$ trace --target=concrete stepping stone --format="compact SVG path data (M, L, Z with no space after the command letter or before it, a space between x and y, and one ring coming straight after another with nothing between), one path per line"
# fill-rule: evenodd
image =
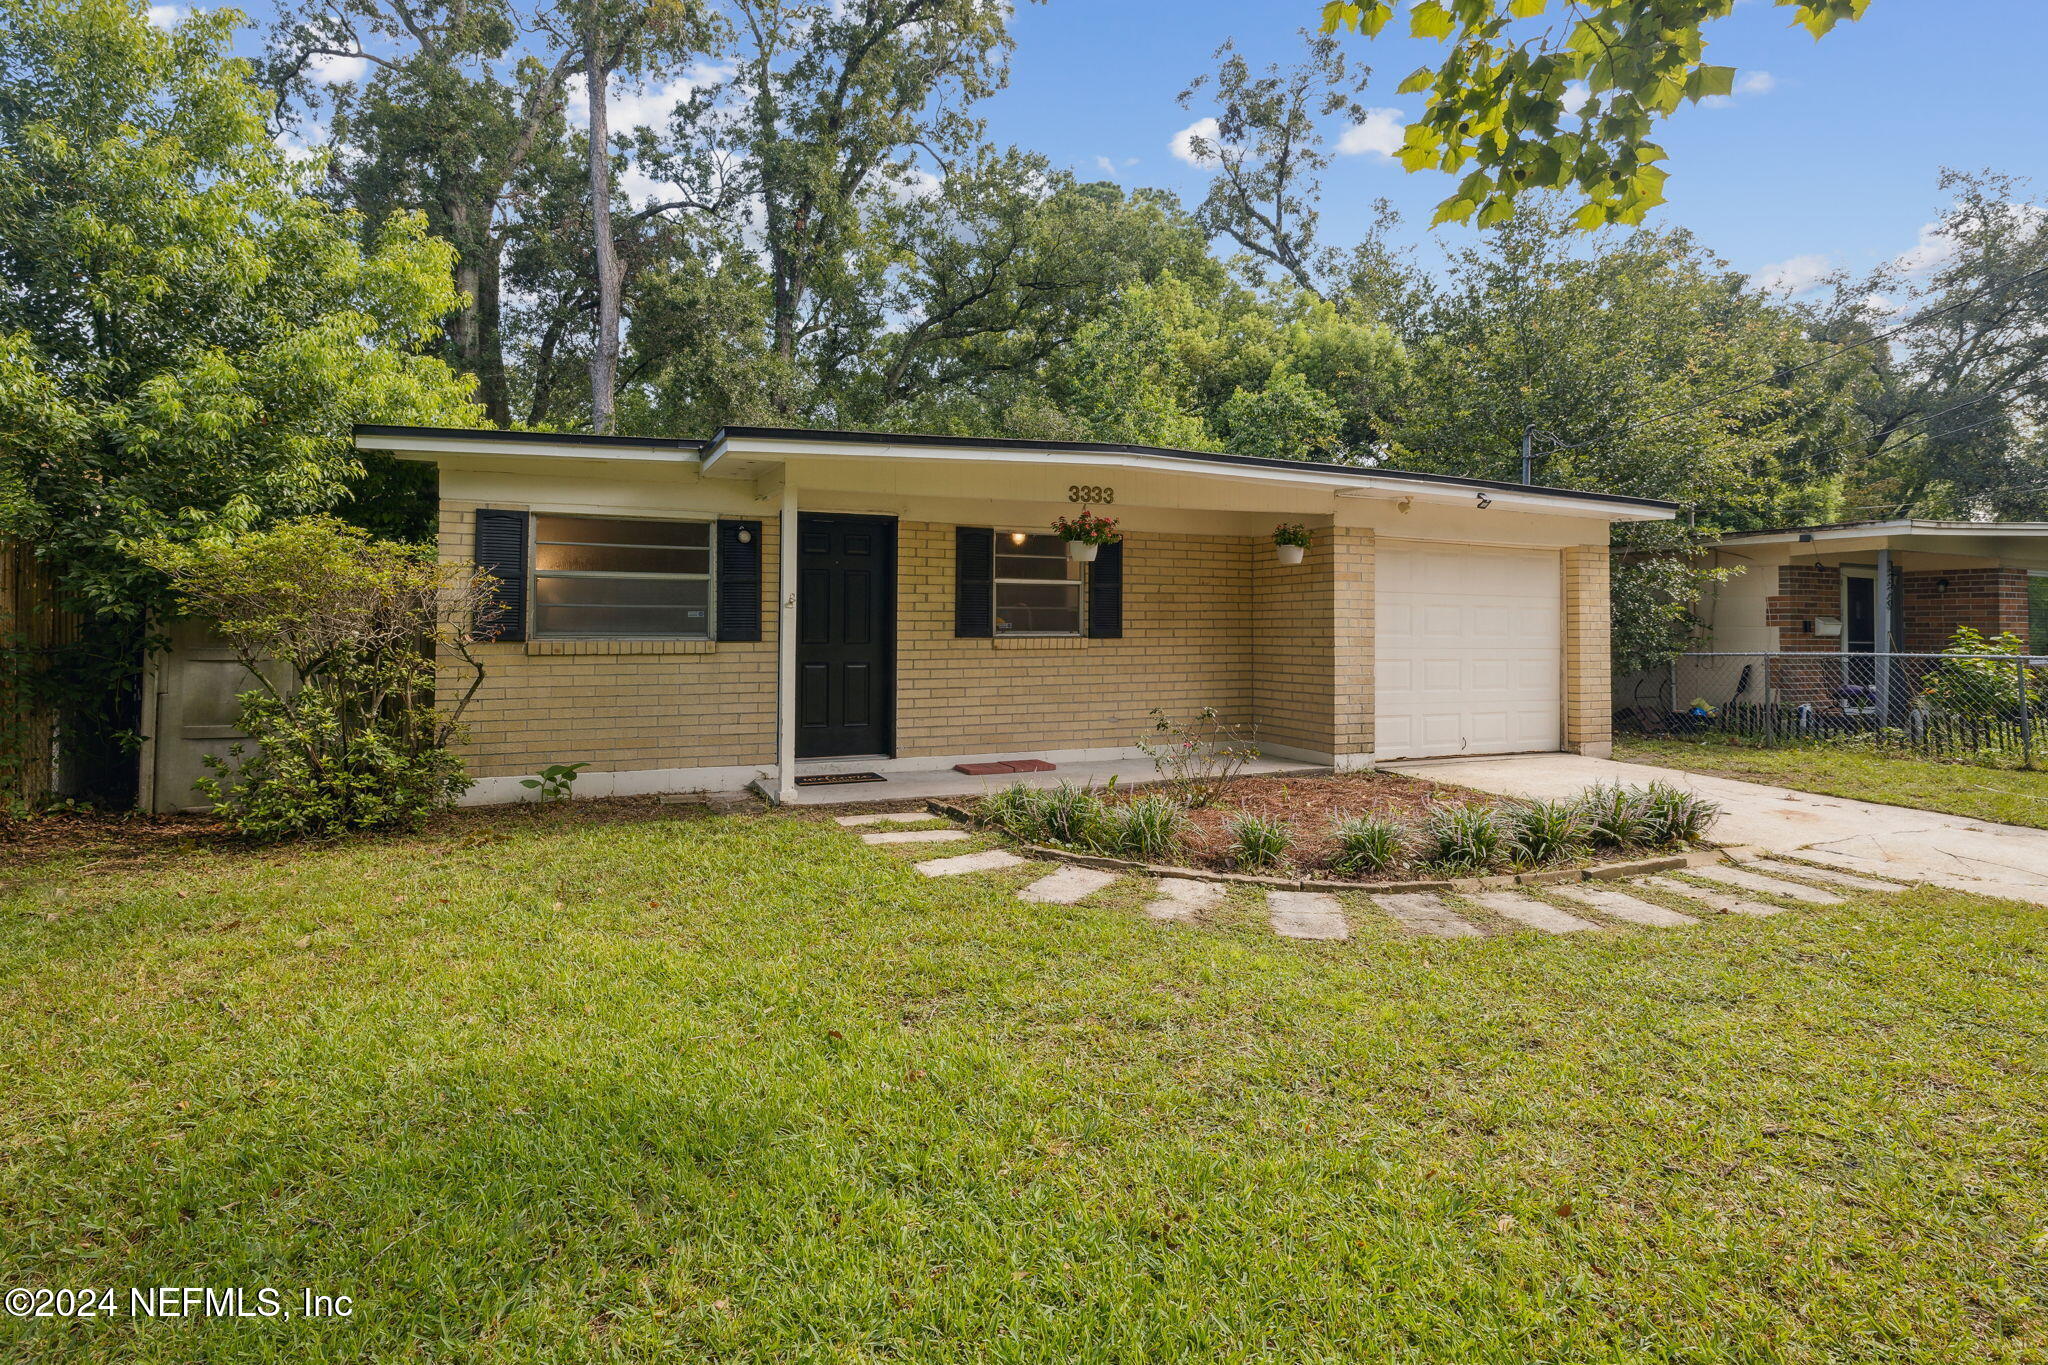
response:
M916 871L928 877L939 877L1000 870L1023 865L1029 861L1003 850L997 849L950 857L927 860L913 865Z
M868 833L861 836L863 844L882 846L948 842L964 840L970 837L967 832L955 829L937 829L933 830L903 831Z
M1157 882L1158 896L1145 906L1146 913L1155 920L1188 923L1195 922L1202 914L1221 903L1226 890L1223 884L1189 878L1161 877Z
M1838 894L1818 890L1812 887L1778 879L1724 864L1713 864L1686 869L1690 875L1755 892L1779 896L1821 906L1832 906L1844 903L1844 898Z
M1698 923L1695 917L1610 889L1581 886L1555 886L1550 890L1566 899L1586 905L1613 918L1640 925L1654 927L1681 927Z
M1765 859L1744 863L1746 867L1768 874L1803 877L1821 884L1855 890L1895 893L1911 888L1894 882L1838 871L1830 871L1795 863L1771 859Z
M883 812L848 815L834 817L835 823L843 827L856 827L890 823L918 823L944 818L927 812Z
M1439 938L1471 938L1484 937L1482 931L1450 910L1437 895L1426 893L1392 893L1369 897L1373 904L1410 931Z
M1349 938L1349 929L1336 896L1326 893L1272 890L1267 893L1268 916L1274 930L1282 936L1302 940L1337 941Z
M1741 898L1662 876L1643 877L1637 884L1675 894L1717 911L1760 917L1767 917L1786 912L1784 907Z
M1118 873L1069 864L1019 890L1019 897L1028 902L1071 905L1117 881Z
M1601 931L1603 926L1577 916L1530 896L1515 892L1474 892L1468 897L1495 914L1546 933L1559 934L1582 931Z
M1937 849L1922 849L1913 857L1840 853L1817 846L1798 849L1799 858L1851 872L1897 878L1981 896L2048 905L2048 886L2037 880L2025 880L2035 875L2013 868L2011 878L1995 875L1999 869L1976 858L1942 857Z

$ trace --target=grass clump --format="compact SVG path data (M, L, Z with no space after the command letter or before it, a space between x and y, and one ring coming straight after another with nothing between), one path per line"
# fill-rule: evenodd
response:
M1247 813L1232 818L1229 825L1233 841L1231 858L1234 866L1247 871L1273 867L1283 859L1292 843L1292 831L1286 823L1276 818Z
M1507 844L1512 859L1518 866L1531 867L1570 860L1584 853L1587 842L1587 823L1578 803L1565 800L1531 800L1509 808L1503 817L1507 828Z
M1661 781L1651 783L1640 791L1641 816L1651 847L1676 847L1700 842L1721 812L1719 805L1706 798Z
M1369 876L1387 871L1399 864L1407 852L1408 834L1399 822L1391 819L1366 816L1338 822L1334 831L1340 847L1331 864L1333 870L1345 877Z
M1176 856L1180 850L1187 822L1186 814L1178 803L1166 796L1151 795L1132 800L1123 805L1106 807L1091 830L1090 845L1106 855L1151 862L1162 861Z
M1425 817L1421 833L1421 861L1434 870L1451 875L1474 875L1496 870L1508 861L1508 838L1502 822L1493 809L1480 805L1438 806Z
M1595 848L1622 850L1647 846L1650 842L1652 830L1644 812L1640 790L1617 784L1595 784L1577 798L1589 841Z

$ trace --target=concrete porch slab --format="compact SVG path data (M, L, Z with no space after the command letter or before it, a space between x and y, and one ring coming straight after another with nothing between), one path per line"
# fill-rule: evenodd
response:
M1062 763L1052 772L1009 772L987 775L962 774L948 767L900 772L884 772L885 781L797 788L788 804L792 807L818 807L945 798L977 798L1020 782L1031 787L1054 787L1064 781L1079 786L1105 786L1113 776L1120 785L1156 782L1159 774L1150 759ZM1242 771L1246 777L1321 773L1329 770L1291 761L1260 759L1247 763ZM862 765L857 761L836 761L815 771L858 770ZM800 775L807 765L797 765Z

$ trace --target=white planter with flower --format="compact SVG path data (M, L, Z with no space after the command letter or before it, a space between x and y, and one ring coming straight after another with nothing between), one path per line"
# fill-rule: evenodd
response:
M1115 518L1101 517L1084 506L1078 515L1072 517L1062 516L1055 518L1051 528L1065 543L1069 560L1087 564L1096 560L1101 545L1121 540Z
M1304 525L1299 523L1283 523L1275 528L1273 535L1279 564L1283 566L1297 566L1303 563L1306 551L1311 543L1312 535Z

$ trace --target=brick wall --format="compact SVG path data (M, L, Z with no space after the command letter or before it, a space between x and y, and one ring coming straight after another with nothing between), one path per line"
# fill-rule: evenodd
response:
M1252 710L1259 720L1259 740L1317 756L1371 755L1373 743L1374 534L1367 529L1320 529L1300 566L1281 566L1268 543L1255 541L1252 553Z
M758 643L590 641L544 641L482 645L477 652L486 669L486 680L465 717L470 737L462 754L473 778L528 775L547 763L589 761L594 773L673 768L769 765L774 761L776 622L772 579L778 553L777 523L771 516L763 521L763 639ZM443 558L467 562L473 557L474 503L443 502L440 514L440 548ZM449 704L469 680L464 672L442 678L442 701Z
M2008 631L2026 640L2029 634L2027 573L2024 569L1992 568L1908 572L1900 575L1903 651L1937 653L1946 648L1956 628L1968 625L1989 637Z
M1610 754L1612 720L1610 558L1609 546L1570 546L1563 551L1562 570L1564 601L1564 696L1563 745L1569 751L1600 757Z
M899 588L897 753L899 757L1129 746L1151 730L1150 708L1161 707L1179 720L1210 704L1231 724L1251 719L1251 541L1236 537L1131 532L1125 538L1123 639L958 639L953 636L955 530L951 524L904 521L899 526Z
M1787 564L1778 568L1779 593L1766 602L1766 624L1778 628L1778 649L1784 652L1840 652L1841 637L1816 636L1807 629L1811 620L1820 617L1842 617L1841 575L1835 567Z

